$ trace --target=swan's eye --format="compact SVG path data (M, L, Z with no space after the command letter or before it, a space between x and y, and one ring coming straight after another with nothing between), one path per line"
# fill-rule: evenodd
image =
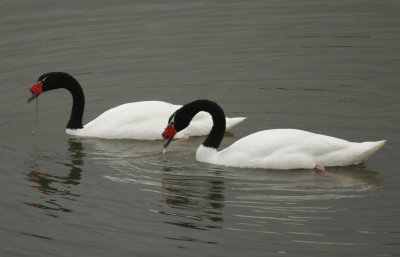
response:
M175 119L176 111L170 118L168 124L169 125L173 126L175 123Z

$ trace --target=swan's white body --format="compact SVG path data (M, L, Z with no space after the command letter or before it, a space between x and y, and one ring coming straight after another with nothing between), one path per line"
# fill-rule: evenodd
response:
M202 145L197 149L196 155L196 159L201 162L233 167L275 169L313 169L317 164L321 164L325 166L346 166L360 163L384 145L385 141L356 143L337 138L294 129L273 129L258 132L245 137L237 141L225 149L220 151L214 148L206 147Z
M162 139L162 129L167 123L169 117L178 109L182 107L181 105L175 105L160 101L141 101L137 102L124 104L108 110L87 124L81 129L66 129L67 134L85 137L92 137L112 139L126 139L153 140ZM190 124L187 128L176 135L177 139L186 136L203 136L209 133L213 124L211 115L205 112L200 112L195 116ZM226 118L227 130L245 120L242 116L237 118Z

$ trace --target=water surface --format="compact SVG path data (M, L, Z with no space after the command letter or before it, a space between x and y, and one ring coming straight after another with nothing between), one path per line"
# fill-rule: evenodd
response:
M6 0L0 4L2 21L0 46L2 90L0 95L1 109L0 181L2 188L0 219L0 256L304 256L400 256L399 162L400 58L400 21L398 1L258 1L112 1L31 2ZM124 103L143 100L160 100L180 104L201 98L217 101L228 116L247 116L247 120L224 139L221 148L250 133L269 128L297 128L356 141L389 140L382 149L361 165L331 168L323 175L310 170L287 171L229 168L195 162L195 149L205 138L175 140L169 148L167 162L162 159L162 141L108 140L70 137L64 133L72 102L69 93L61 90L43 93L40 97L38 119L35 124L35 103L26 104L28 89L41 74L50 71L65 71L75 76L83 86L86 98L84 124L111 107Z

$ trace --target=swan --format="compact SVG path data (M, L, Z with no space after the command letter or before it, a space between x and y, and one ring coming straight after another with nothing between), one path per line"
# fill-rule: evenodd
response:
M197 148L196 155L196 161L225 166L244 168L283 169L310 169L325 170L325 166L346 166L360 163L384 145L385 141L356 143L333 137L314 133L296 129L273 129L256 132L238 140L228 147L220 151L217 150L223 138L226 124L224 112L220 106L214 102L207 100L198 100L185 105L172 114L168 121L168 125L165 129L162 135L165 139L164 146L164 152L174 137L175 133L180 131L187 127L193 117L200 111L205 111L211 114L213 121L213 126L209 134L201 145Z
M142 101L123 104L108 110L103 113L95 119L83 126L82 121L85 103L84 94L82 88L77 80L69 74L62 72L50 72L40 76L37 82L30 87L31 96L27 100L28 103L39 96L43 92L60 88L66 88L72 94L73 100L71 115L66 127L66 133L70 135L111 139L125 139L154 140L161 139L162 127L164 127L169 116L182 106L160 101ZM177 134L178 138L207 135L212 127L212 120L210 115L205 112L201 112L193 118L193 122L184 130ZM244 117L226 118L227 130L245 120Z

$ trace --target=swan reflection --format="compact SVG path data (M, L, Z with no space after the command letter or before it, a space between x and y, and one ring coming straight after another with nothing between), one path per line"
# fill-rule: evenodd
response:
M343 167L330 167L325 174L327 177L335 178L339 181L346 182L351 182L359 184L364 185L364 188L369 189L383 189L382 180L378 177L379 173L375 171L370 170L365 163L360 163L362 164Z
M167 223L185 227L201 229L214 228L222 226L218 222L223 222L223 210L225 198L224 195L225 186L223 178L217 177L213 178L205 177L178 176L169 174L171 175L163 175L162 185L164 200L167 205L165 211L161 211L162 213L175 216L184 217L182 219L166 221Z
M158 220L174 232L165 234L165 238L182 244L188 241L209 244L217 243L207 237L208 231L226 229L234 231L244 231L276 236L286 235L290 240L298 240L303 238L304 233L311 233L310 236L319 236L318 231L311 232L307 231L314 222L325 224L334 219L338 212L350 211L334 207L334 202L338 199L357 199L368 196L370 192L381 188L381 181L377 172L369 170L366 164L344 167L330 167L326 173L317 174L312 170L277 170L232 168L200 163L194 159L194 149L190 146L203 139L193 138L189 141L176 142L174 150L169 152L167 161L163 161L159 142L155 142L99 140L95 139L85 140L94 149L92 158L96 160L97 164L111 168L105 171L103 177L117 183L135 184L129 188L135 196L134 188L140 191L140 196L146 203L145 208L154 215L158 215Z
M26 178L29 182L29 186L36 189L41 193L40 200L30 201L25 202L26 205L46 210L48 216L57 216L54 211L70 212L73 210L63 206L60 202L60 197L75 201L79 194L75 193L74 190L75 186L79 185L82 177L82 169L84 165L84 158L85 156L84 149L80 141L73 139L68 139L68 151L66 157L60 160L60 158L37 151L30 157L33 159L28 168L28 173L26 174ZM48 161L52 159L52 163ZM43 165L41 161L45 162Z

